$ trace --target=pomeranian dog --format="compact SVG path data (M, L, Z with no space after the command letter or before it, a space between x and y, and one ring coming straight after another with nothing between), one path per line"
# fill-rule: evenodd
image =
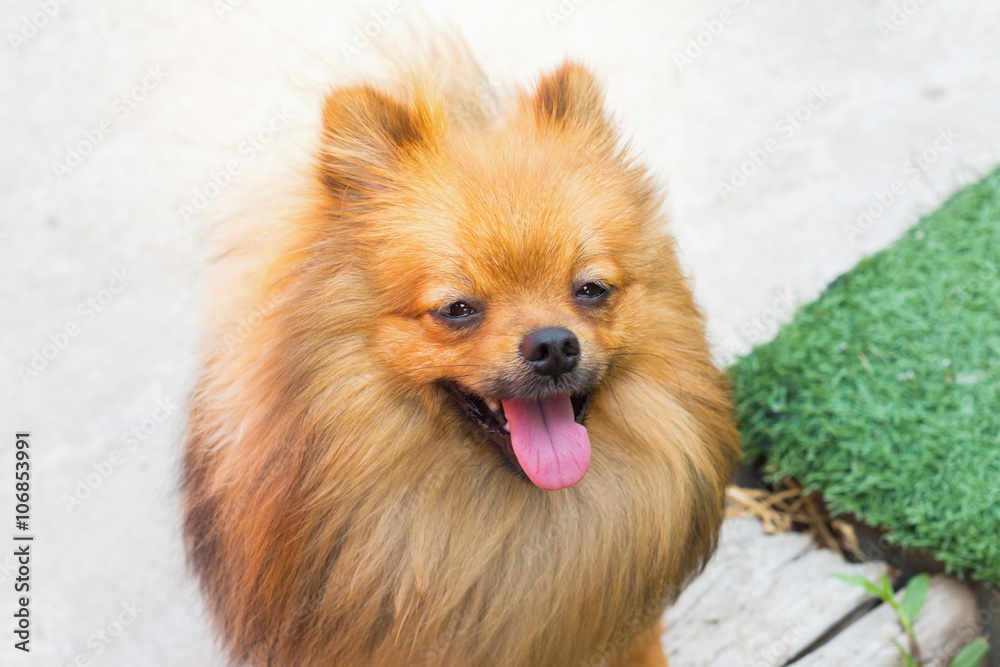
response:
M245 232L253 262L219 294L217 310L233 321L253 312L255 325L232 337L217 325L192 402L183 469L184 529L188 554L233 664L342 667L424 665L464 667L663 666L660 615L712 553L723 513L724 489L739 451L725 377L711 361L702 320L665 229L661 196L648 171L630 157L604 107L602 90L588 70L569 62L527 89L499 98L483 93L481 74L439 76L425 69L391 84L344 86L326 96L321 129L302 195L273 219L280 233ZM451 70L480 72L471 60Z

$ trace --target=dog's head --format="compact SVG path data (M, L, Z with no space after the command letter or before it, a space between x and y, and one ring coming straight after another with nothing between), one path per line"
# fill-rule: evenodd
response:
M324 116L326 139L320 165L322 181L342 215L344 236L348 238L376 297L371 305L373 353L409 386L437 386L471 429L497 450L509 466L546 490L571 486L583 477L591 460L586 407L641 340L646 323L650 282L661 278L664 261L673 266L672 247L663 234L658 197L646 173L627 159L602 108L602 93L588 71L568 63L519 97L516 107L489 129L466 129L450 124L446 100L418 86L407 100L370 87L340 89L328 98Z

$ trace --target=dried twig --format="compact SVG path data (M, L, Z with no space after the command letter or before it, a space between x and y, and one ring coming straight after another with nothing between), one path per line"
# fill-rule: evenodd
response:
M753 516L761 519L764 533L772 534L797 530L810 535L818 546L836 551L843 557L848 553L861 562L866 559L859 547L853 526L842 520L830 518L824 511L822 500L818 493L806 494L798 483L786 478L775 490L753 489L730 486L727 490L726 518Z

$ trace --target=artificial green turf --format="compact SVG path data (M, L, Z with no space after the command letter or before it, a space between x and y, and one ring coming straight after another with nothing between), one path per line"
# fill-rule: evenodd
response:
M902 547L930 549L951 571L1000 585L1000 172L999 168L978 183L963 189L889 248L863 261L831 284L817 300L804 307L773 341L754 350L731 367L740 430L748 460L764 453L768 478L794 477L810 489L821 491L833 513L852 513L869 524L887 528L889 541Z

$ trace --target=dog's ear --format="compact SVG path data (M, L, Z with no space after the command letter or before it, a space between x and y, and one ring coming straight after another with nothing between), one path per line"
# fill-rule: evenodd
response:
M327 96L323 113L324 135L319 167L321 180L333 195L344 201L358 201L387 190L398 175L400 167L435 144L444 130L444 114L429 102L428 97L418 95L409 103L402 102L383 91L366 85L339 89Z
M607 125L603 105L604 96L601 88L594 76L585 68L573 62L567 62L552 73L541 79L533 95L527 101L528 108L534 115L538 126L560 128L584 128L597 131L606 129Z

